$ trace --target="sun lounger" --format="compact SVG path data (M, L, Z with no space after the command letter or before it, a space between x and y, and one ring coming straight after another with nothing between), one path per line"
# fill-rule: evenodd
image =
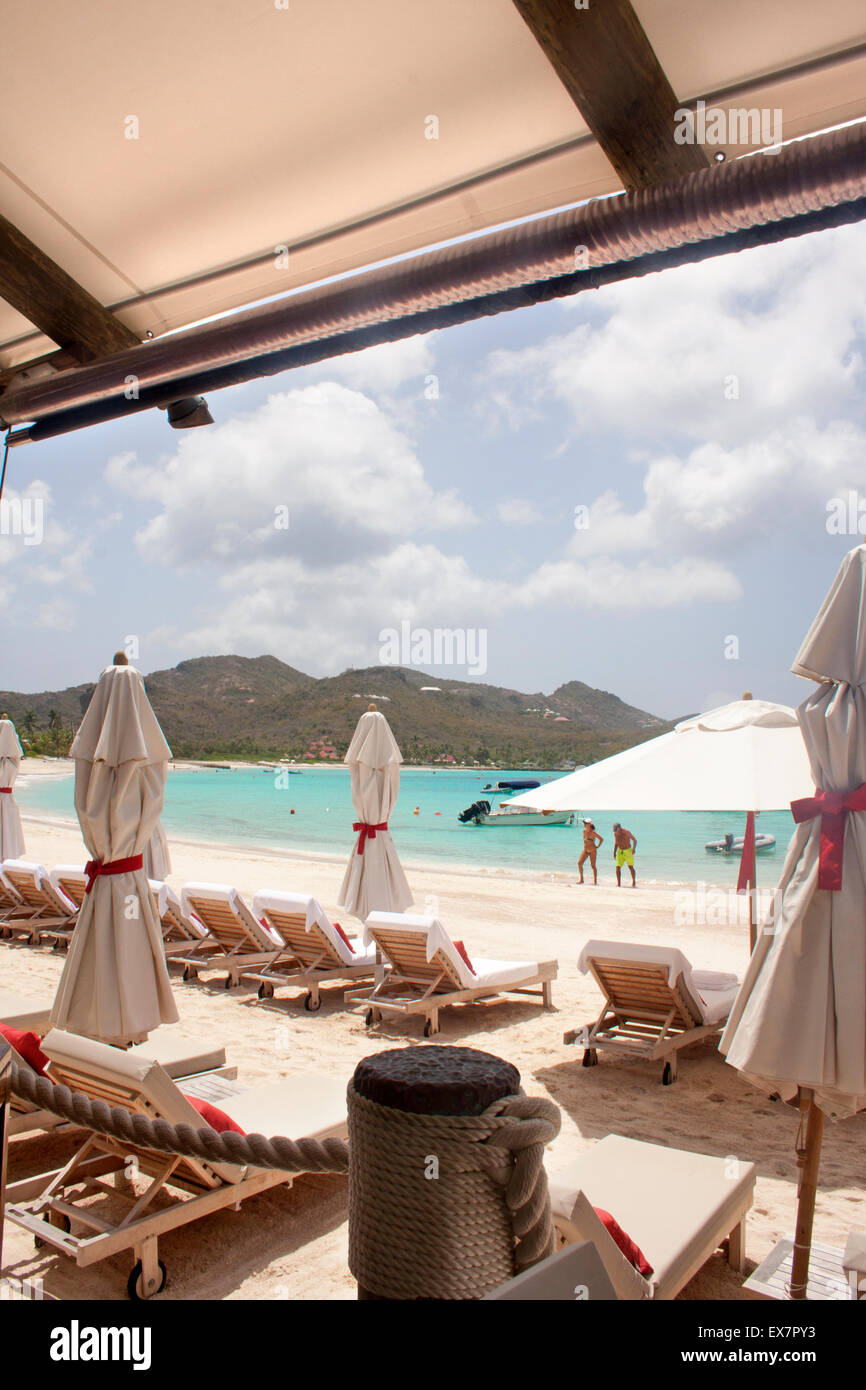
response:
M439 1032L439 1009L455 1003L481 1000L503 994L531 994L540 997L544 1008L551 1008L551 982L557 976L558 962L513 962L474 957L470 967L436 917L379 912L369 915L365 924L365 941L373 942L391 968L373 990L347 991L346 1000L368 1008L366 1022L368 1026L387 1012L400 1015L423 1014L425 1038Z
M222 1208L234 1208L251 1195L294 1181L289 1173L166 1155L88 1131L84 1144L62 1170L21 1180L7 1187L7 1218L85 1267L130 1248L136 1261L127 1285L131 1298L150 1297L164 1286L166 1273L158 1258L158 1237ZM135 1113L202 1128L207 1124L159 1064L133 1050L128 1052L54 1030L43 1041L54 1081ZM241 1092L220 1102L220 1108L247 1132L321 1139L347 1135L345 1081L334 1077L310 1074ZM142 1183L111 1186L101 1180L106 1174L128 1172L152 1179L145 1191ZM113 1204L120 1198L130 1206L123 1220L112 1219Z
M83 865L72 865L64 864L55 866L50 872L50 878L55 887L61 892L80 909L83 903L87 887L87 877Z
M555 1227L565 1242L590 1240L596 1246L619 1299L674 1299L726 1239L728 1264L742 1273L745 1255L745 1217L753 1202L756 1165L733 1157L713 1157L611 1135L593 1145L565 1169L548 1177ZM607 1211L642 1251L654 1273L645 1279L623 1254L594 1209Z
M715 972L694 971L680 950L592 939L583 949L577 966L585 973L591 972L604 996L604 1007L595 1023L564 1033L564 1043L584 1046L583 1066L596 1066L598 1049L632 1054L663 1062L662 1081L666 1085L676 1080L678 1051L703 1039L720 1035L738 991L736 976Z
M210 935L202 923L193 915L185 912L180 898L170 886L162 881L149 879L148 881L162 929L164 950L167 960L185 964L194 957L201 963L208 956L224 954L222 946ZM187 979L193 973L191 967L185 974Z
M5 881L0 870L0 923L2 923L6 916L18 912L22 907L22 900L14 888Z
M253 900L253 912L283 941L294 960L258 970L241 969L242 978L260 981L259 998L272 997L277 985L293 985L307 990L304 1003L307 1011L317 1011L321 1005L319 986L324 982L376 979L377 955L375 946L365 946L358 937L351 941L343 938L316 899L312 896L263 890L256 893Z
M260 923L236 888L227 885L193 882L186 885L181 896L182 910L188 916L195 915L220 948L203 961L198 950L177 957L185 962L184 978L196 976L201 968L225 968L228 972L225 982L226 989L240 982L241 973L281 964L294 964L294 958L278 935Z
M615 1301L617 1296L598 1251L589 1240L569 1245L504 1283L484 1296L481 1301L586 1301L592 1304L599 1301Z
M32 945L44 939L53 940L56 950L67 946L77 917L77 905L55 886L46 869L38 863L7 858L2 865L3 878L15 891L21 899L22 907L5 916L0 927L4 936L26 936Z
M238 1067L226 1063L225 1047L212 1041L179 1036L174 1028L156 1029L147 1041L131 1048L129 1053L157 1061L171 1078L184 1081L184 1086L203 1077L235 1078ZM14 1135L73 1126L50 1111L38 1109L35 1104L21 1097L12 1096L8 1133ZM23 1032L43 1033L48 1031L48 1011L27 1013L22 1010L10 1017L0 1011L0 1021ZM13 1047L16 1061L25 1066L29 1065ZM41 1029L32 1025L34 1021L43 1022L45 1026ZM0 1010L4 1002L4 992L0 991Z

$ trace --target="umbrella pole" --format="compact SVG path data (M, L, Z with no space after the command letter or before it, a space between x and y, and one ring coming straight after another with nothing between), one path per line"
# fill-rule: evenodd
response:
M814 1092L809 1088L800 1088L801 1129L805 1116L806 1124L805 1148L798 1150L798 1164L801 1170L798 1188L798 1208L789 1294L792 1300L802 1300L806 1298L818 1175L820 1161L824 1120L824 1114L814 1101Z

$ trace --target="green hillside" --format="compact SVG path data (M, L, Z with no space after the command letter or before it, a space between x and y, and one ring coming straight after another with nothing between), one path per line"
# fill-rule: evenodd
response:
M175 756L197 758L329 757L328 747L342 757L360 713L374 699L388 718L407 762L426 762L445 757L504 766L582 764L610 754L670 727L663 721L624 703L614 695L572 680L551 694L522 692L471 681L455 681L396 666L372 667L318 680L270 656L254 657L201 657L146 676L147 691ZM7 711L34 752L65 752L95 686L91 683L59 691L24 694L0 691L0 708Z

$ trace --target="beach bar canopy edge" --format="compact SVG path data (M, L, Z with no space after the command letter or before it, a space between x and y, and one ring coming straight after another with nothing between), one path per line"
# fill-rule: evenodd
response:
M866 126L866 71L866 39L861 0L733 0L672 6L665 0L597 0L583 9L566 0L385 0L241 6L234 0L149 0L143 8L92 0L78 8L15 6L4 21L3 164L0 168L0 420L20 443L158 406L177 428L211 421L196 393L582 288L862 218L866 212Z

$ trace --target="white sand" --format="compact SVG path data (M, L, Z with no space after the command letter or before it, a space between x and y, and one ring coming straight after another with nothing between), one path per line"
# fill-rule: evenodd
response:
M662 1088L658 1065L620 1058L587 1070L580 1065L580 1052L562 1045L562 1032L595 1018L601 1003L595 984L575 969L581 946L591 936L679 946L697 966L742 972L747 960L747 929L742 925L676 925L679 898L673 889L577 886L552 875L529 880L512 874L448 872L438 867L409 872L418 911L435 911L471 953L509 959L559 959L552 1013L525 999L461 1006L443 1012L438 1042L468 1045L495 1053L518 1066L527 1092L548 1095L562 1110L562 1130L551 1157L556 1165L610 1132L716 1155L736 1155L759 1165L755 1204L748 1220L747 1255L750 1270L793 1225L796 1204L795 1113L745 1084L709 1042L682 1054L677 1084ZM246 1202L239 1213L224 1211L160 1240L170 1282L164 1298L353 1298L356 1290L347 1266L346 1182L340 1177L309 1177ZM258 1002L253 986L224 991L221 976L212 972L197 983L174 982L183 1033L221 1039L241 1078L253 1083L314 1069L349 1080L356 1063L371 1052L421 1043L420 1022L386 1022L367 1032L361 1015L344 1008L341 987L325 992L320 1013L305 1014L299 993L283 989L274 1001ZM172 841L173 886L194 878L235 883L247 895L261 887L311 892L341 921L335 904L344 864L325 857L308 859ZM866 1115L826 1128L814 1238L839 1246L851 1228L866 1225L862 1157ZM128 1252L81 1272L61 1256L34 1250L30 1236L7 1224L4 1251L7 1274L43 1278L45 1290L62 1298L121 1299L132 1260ZM0 942L0 978L6 987L35 994L54 990L64 962L50 950ZM49 866L87 858L77 830L53 822L26 820L27 855ZM687 1298L743 1298L742 1282L717 1253L680 1296ZM15 1139L10 1146L10 1181L69 1151L68 1139Z

